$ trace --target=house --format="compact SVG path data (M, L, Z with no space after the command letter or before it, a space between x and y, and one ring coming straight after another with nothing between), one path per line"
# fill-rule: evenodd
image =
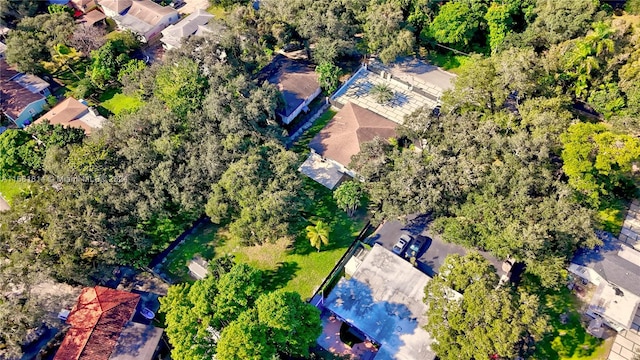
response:
M9 66L4 59L0 59L0 107L5 115L19 127L23 127L27 125L32 121L33 117L43 111L46 101L46 96L50 95L48 83L34 75L20 73Z
M200 34L212 31L207 26L214 17L205 10L197 9L195 12L186 17L176 24L171 25L162 31L162 38L159 40L163 43L163 47L168 50L179 48L183 41L194 35L198 36Z
M574 275L583 280L584 283L589 283L595 286L595 291L586 313L592 317L602 319L604 323L617 331L628 329L640 330L640 321L636 321L636 313L640 304L640 252L633 247L609 235L600 234L603 245L591 250L587 249L579 250L571 261L568 270Z
M352 334L359 334L362 338L378 345L377 354L373 354L377 359L416 360L433 360L437 356L430 347L434 340L424 328L427 320L427 308L423 300L425 287L431 278L414 267L407 261L381 246L376 244L364 258L350 278L341 278L323 302L323 307L343 323L345 323L353 329ZM328 321L324 316L325 331L318 340L318 344L326 349L330 348L333 341L331 334L335 331L326 332ZM451 290L452 299L459 299L462 295Z
M121 28L127 29L139 35L142 41L148 42L153 38L159 35L161 31L170 25L176 23L179 19L179 13L174 9L170 7L164 7L150 0L131 0L131 5L124 15L112 16Z
M66 322L70 327L58 350L55 355L54 360L150 360L154 358L163 333L162 329L132 321L138 311L140 299L140 295L125 291L117 290L100 286L83 289L76 304L68 316Z
M396 137L396 130L397 124L374 112L352 103L347 103L311 141L309 145L312 153L307 160L300 167L301 172L322 184L330 189L336 188L344 174L352 177L356 176L355 172L349 169L352 156L358 154L363 143L371 141L375 138L389 139Z
M133 0L98 0L98 3L106 16L110 17L115 19L121 15L122 15L132 6Z
M71 97L69 97L57 105L34 122L35 124L47 121L53 125L59 124L65 127L72 127L84 129L86 135L90 135L93 130L101 128L106 120L106 119L98 114L96 110L88 107L86 103L77 100Z
M263 68L257 78L260 83L266 81L276 86L283 96L284 104L283 108L277 110L283 124L290 124L294 118L304 111L308 111L308 105L322 92L313 66L308 62L300 60L293 60L279 54L273 60L270 64Z
M71 0L68 5L69 5L75 9L80 11L85 14L97 8L97 4L95 0Z

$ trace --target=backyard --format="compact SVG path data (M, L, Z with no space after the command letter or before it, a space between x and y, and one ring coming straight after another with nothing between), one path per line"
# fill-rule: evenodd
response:
M121 94L122 90L118 88L110 88L100 95L99 99L100 105L109 112L115 115L119 115L125 111L129 112L133 112L142 106L143 102L137 97Z
M12 205L13 199L24 191L28 191L32 183L26 181L8 180L0 180L0 195L6 200L9 205Z

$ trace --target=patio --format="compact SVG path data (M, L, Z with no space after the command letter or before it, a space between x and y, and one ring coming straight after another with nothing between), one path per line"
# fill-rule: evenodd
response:
M348 355L354 360L369 360L374 358L377 354L377 350L371 342L367 340L361 343L354 344L352 347L344 343L340 338L340 329L343 323L328 312L324 312L322 316L323 332L317 341L320 346L334 354L344 356Z
M385 79L378 75L362 67L352 78L345 87L341 89L334 95L333 99L339 103L345 105L350 102L377 113L396 123L403 124L405 117L420 108L426 106L430 108L434 108L438 105L436 100L433 100L413 91L406 85L393 79ZM389 103L385 104L378 103L373 95L370 95L370 91L376 84L385 84L394 92L395 96Z

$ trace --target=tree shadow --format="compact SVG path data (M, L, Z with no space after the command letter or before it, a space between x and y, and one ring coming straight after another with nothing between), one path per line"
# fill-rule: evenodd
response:
M297 271L300 270L298 263L294 262L279 262L277 268L272 270L264 270L265 290L270 291L274 291L282 288L290 281L294 278Z

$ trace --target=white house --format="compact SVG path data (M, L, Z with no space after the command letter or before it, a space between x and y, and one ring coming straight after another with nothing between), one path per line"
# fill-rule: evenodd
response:
M167 28L162 31L162 38L159 40L163 43L163 47L168 50L179 48L184 40L185 40L192 36L212 31L207 26L214 16L203 9L199 9L176 24L168 26Z

